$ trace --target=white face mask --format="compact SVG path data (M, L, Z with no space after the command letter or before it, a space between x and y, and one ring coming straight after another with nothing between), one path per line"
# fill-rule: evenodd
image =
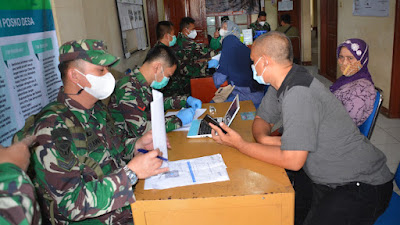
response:
M192 39L195 39L197 35L197 31L195 30L193 30L186 36Z
M264 26L265 25L265 21L261 21L258 23L262 26Z
M77 72L86 77L86 78L91 85L91 88L87 87L83 88L80 84L76 84L83 89L88 93L94 97L100 100L101 100L105 99L111 95L114 90L115 86L115 79L113 75L109 72L102 76L97 76L90 74L86 74L86 75L79 71L79 70L75 69Z
M220 29L219 32L220 36L224 37L225 36L227 35L228 31L223 29Z

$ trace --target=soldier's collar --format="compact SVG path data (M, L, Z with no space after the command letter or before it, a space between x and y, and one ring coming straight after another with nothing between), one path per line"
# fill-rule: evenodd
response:
M134 72L134 75L138 81L139 81L142 86L146 86L150 87L150 85L146 80L144 76L139 70L140 69L136 69Z

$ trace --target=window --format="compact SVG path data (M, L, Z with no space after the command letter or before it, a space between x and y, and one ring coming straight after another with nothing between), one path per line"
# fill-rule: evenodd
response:
M208 16L207 19L207 34L211 35L211 37L214 37L214 32L221 27L221 18L226 15L219 15L221 16ZM232 21L235 23L242 29L247 29L249 24L251 23L251 15L246 14L243 14L239 15L227 15L230 18L228 19Z

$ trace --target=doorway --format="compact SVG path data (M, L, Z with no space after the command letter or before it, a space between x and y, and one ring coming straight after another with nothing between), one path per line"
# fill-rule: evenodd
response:
M337 13L338 7L337 0L320 0L320 19L321 23L320 40L320 69L319 73L328 79L333 82L336 81L337 72L336 71L337 66L336 61L337 32Z
M395 21L393 50L392 69L391 87L390 96L389 109L387 113L388 117L393 118L400 118L400 88L399 90L400 82L400 53L398 50L400 47L400 0L396 1Z
M310 0L310 8L311 28L311 54L312 58L311 62L312 66L314 66L318 67L319 63L318 62L319 53L318 55L319 48L318 50L318 22L319 18L318 17L318 13L317 0Z

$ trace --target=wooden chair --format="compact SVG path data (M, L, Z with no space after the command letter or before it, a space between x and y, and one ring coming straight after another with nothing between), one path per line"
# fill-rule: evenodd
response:
M301 38L297 37L291 36L293 37L289 37L289 38L291 41L293 49L293 55L294 57L293 62L300 65L301 63L301 59L300 55L301 51L300 39Z

